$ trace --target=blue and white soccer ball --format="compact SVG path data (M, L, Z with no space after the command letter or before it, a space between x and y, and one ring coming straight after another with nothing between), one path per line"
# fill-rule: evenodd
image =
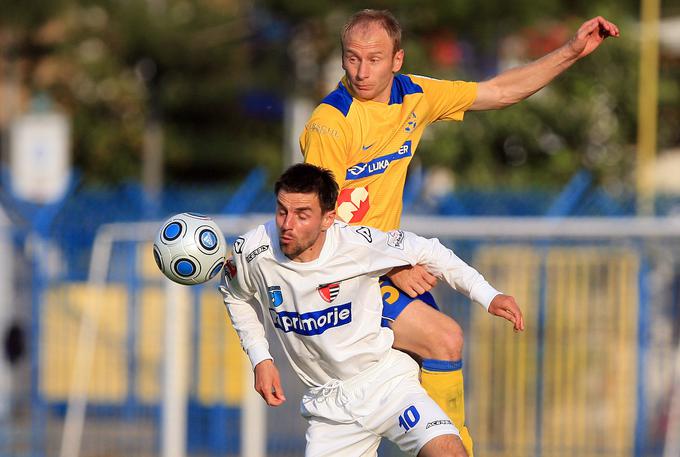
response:
M221 270L224 264L226 255L226 242L216 223L209 217L193 213L182 213L170 217L161 227L155 239L153 247L154 258L159 268L165 276L177 283L188 285L201 284L215 277Z

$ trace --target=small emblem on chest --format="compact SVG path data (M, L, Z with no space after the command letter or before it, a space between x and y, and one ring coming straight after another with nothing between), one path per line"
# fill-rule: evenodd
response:
M340 284L338 283L330 283L328 284L319 285L317 289L320 295L324 301L330 303L338 296Z

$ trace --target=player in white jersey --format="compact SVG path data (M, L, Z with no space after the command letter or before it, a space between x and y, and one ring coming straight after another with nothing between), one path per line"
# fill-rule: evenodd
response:
M334 221L337 186L331 172L308 164L298 164L288 169L276 183L277 206L276 219L251 231L234 242L233 255L227 262L221 290L231 319L255 371L255 387L269 405L277 406L286 401L278 371L269 352L264 323L273 327L295 372L308 388L302 399L301 411L308 421L306 456L374 456L381 438L386 437L411 454L421 456L467 456L455 426L418 383L418 364L405 354L392 348L393 336L391 329L381 326L382 298L378 278L395 266L420 264L496 315L506 318L517 328L522 325L522 315L513 298L496 291L483 277L435 239L430 240L399 230L386 233L372 228L351 226Z

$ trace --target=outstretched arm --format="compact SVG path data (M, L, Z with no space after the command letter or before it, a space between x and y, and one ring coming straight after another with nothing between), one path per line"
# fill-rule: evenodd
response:
M609 36L619 37L619 31L618 26L599 16L585 22L571 39L561 47L539 59L526 65L508 70L487 81L479 83L475 102L471 105L470 110L486 110L503 108L523 100L544 87L578 60L590 54Z

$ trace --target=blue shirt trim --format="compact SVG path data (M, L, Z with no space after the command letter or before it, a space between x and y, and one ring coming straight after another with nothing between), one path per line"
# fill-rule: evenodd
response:
M323 99L321 103L330 105L337 109L346 117L348 113L353 100L351 95L342 83L341 81L335 90L330 93Z
M416 93L423 93L423 90L421 86L413 82L408 76L401 74L396 74L394 77L390 97L389 104L402 104L404 96Z

